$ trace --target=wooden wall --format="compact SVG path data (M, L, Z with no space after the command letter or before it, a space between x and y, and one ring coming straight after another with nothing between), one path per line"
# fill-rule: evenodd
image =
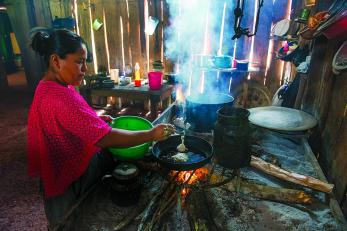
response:
M338 200L341 204L346 203L347 176L346 172L347 166L347 99L347 73L345 72L338 75L333 74L331 69L333 56L343 41L347 39L347 36L332 40L328 40L322 36L314 40L314 42L310 72L308 78L308 82L304 97L303 106L304 110L314 115L318 120L318 126L317 131L312 135L310 143L317 155L319 161L330 181L336 185L335 191Z
M308 76L308 80L304 95L302 106L302 110L306 111L315 116L318 120L318 127L310 138L310 144L316 155L319 162L328 178L329 181L335 184L335 194L343 210L345 217L347 217L347 202L346 198L347 188L347 176L346 172L347 166L347 123L346 119L347 113L347 73L344 72L337 75L332 72L332 60L335 53L343 42L347 39L347 34L330 40L322 35L312 40L312 57ZM335 0L328 0L326 1L318 1L317 6L312 9L313 13L328 9Z
M130 64L133 68L137 61L140 65L143 76L147 71L148 65L151 69L153 61L162 59L162 32L163 28L162 25L167 23L167 7L164 0L150 0L146 1L140 0L85 0L77 1L77 6L73 5L73 1L65 0L66 1L50 0L52 16L65 17L73 15L78 19L78 33L84 38L88 45L89 49L93 52L93 56L95 63L88 64L88 73L93 74L98 72L99 67L103 67L107 69L116 68L123 70L124 66ZM148 17L143 14L148 6L148 15L161 19L163 17L163 22L158 24L155 34L151 36L146 36L144 32L145 26L144 19ZM96 18L104 24L99 30L92 29L91 25ZM74 12L71 12L71 8L78 9ZM147 50L149 55L149 63L147 60Z
M93 63L88 64L89 74L96 73L99 66L110 68L119 68L121 71L126 63L134 66L136 62L140 63L142 75L146 74L148 67L151 69L153 61L162 59L167 72L173 70L171 62L165 59L163 48L162 31L164 27L169 24L168 20L169 14L166 0L79 0L77 6L77 14L79 30L79 34L85 39L97 60L97 64L95 68ZM276 40L273 44L274 48L271 54L268 53L270 29L272 24L286 17L286 13L289 5L287 1L265 1L261 14L258 33L254 38L254 61L260 65L261 71L252 76L261 82L266 84L273 94L281 84L283 72L280 67L284 65L283 62L275 59L275 52L281 47L281 42ZM51 16L65 17L69 16L69 11L67 5L70 4L70 9L75 7L72 1L66 0L62 1L58 0L50 0ZM156 33L152 36L146 36L144 32L145 26L145 17L144 12L148 6L148 14L159 19L164 18L161 26L159 22ZM236 42L238 47L236 55L236 59L248 59L252 38L248 38L244 36ZM244 20L243 26L252 29L253 25L254 1L250 1L245 10L248 16ZM99 31L91 30L91 24L97 18L105 24ZM234 16L232 10L227 13L228 17L226 27L233 31L233 20ZM229 38L224 39L226 46L225 50L228 50L232 56L234 42ZM269 67L269 71L265 77L265 69L268 54L273 57ZM95 51L92 50L92 37L94 37ZM147 48L149 53L149 60L147 56ZM233 4L232 0L227 3ZM123 33L121 33L121 27L122 25Z
M97 63L88 63L88 74L95 74L100 66L104 67L108 70L113 67L122 70L127 63L134 67L136 62L140 62L142 76L146 76L147 70L152 68L152 61L157 60L163 60L166 71L172 71L173 67L171 62L165 59L164 52L163 35L163 28L170 24L168 6L165 0L51 0L47 1L37 0L28 0L24 1L16 0L7 0L6 3L13 27L23 54L23 60L29 84L34 87L40 78L43 71L40 62L32 63L31 60L37 60L28 45L31 41L27 34L31 27L42 26L50 27L52 20L56 17L62 18L72 16L77 18L78 24L78 32L86 41ZM265 1L261 14L258 33L254 38L254 62L259 63L261 71L251 76L268 86L273 94L281 84L283 72L280 68L283 62L275 59L275 54L282 42L274 42L272 54L268 53L271 24L286 17L288 1ZM236 54L237 59L248 59L252 38L243 37L237 42L238 50ZM144 32L146 19L149 14L161 20L154 35L146 36ZM254 5L256 0L252 0L247 3L246 11L248 16L244 20L243 27L249 27L252 31L253 23ZM234 1L226 0L231 7L227 12L228 18L225 27L232 31L234 14L233 16ZM233 47L232 35L228 34L224 41L228 55L232 55ZM104 23L100 30L93 30L90 25L96 19ZM272 61L266 77L265 69L268 55L272 55Z

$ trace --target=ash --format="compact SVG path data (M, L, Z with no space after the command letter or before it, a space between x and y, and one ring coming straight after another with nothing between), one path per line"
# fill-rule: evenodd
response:
M282 230L295 231L310 230L315 231L320 230L324 231L347 230L334 216L324 193L317 192L297 185L279 180L247 167L241 170L240 177L262 184L275 187L301 190L310 194L314 199L314 203L307 205L271 201L263 199L258 199L249 194L228 191L224 186L199 190L192 190L186 198L183 205L177 198L177 203L161 217L160 222L152 226L150 230L230 230L254 230L261 231ZM112 203L107 186L101 184L70 217L63 230L83 230L87 231L102 230L144 230L150 219L144 222L143 218L150 203L166 181L163 176L154 171L146 171L144 175L144 186L140 200L135 206L127 207L120 207ZM290 139L281 137L270 132L258 131L254 133L252 143L262 148L265 154L261 157L275 160L282 168L298 173L318 178L314 168L305 155L304 149L299 139ZM222 174L222 169L216 165L215 174ZM122 226L128 218L129 224Z

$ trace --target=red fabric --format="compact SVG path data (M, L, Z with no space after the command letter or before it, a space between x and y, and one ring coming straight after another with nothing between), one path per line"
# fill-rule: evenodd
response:
M34 98L29 112L27 137L28 141L28 171L30 176L38 176L43 180L46 198L63 194L70 184L76 180L84 173L88 166L91 157L100 150L95 144L112 129L110 126L100 118L72 86L66 87L52 81L41 81L36 89Z

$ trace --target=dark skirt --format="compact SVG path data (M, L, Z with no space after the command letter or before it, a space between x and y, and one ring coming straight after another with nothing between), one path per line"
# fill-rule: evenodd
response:
M103 150L93 156L85 173L77 180L71 184L64 194L55 197L44 199L44 206L45 212L49 225L49 229L53 229L60 224L64 222L64 217L68 212L82 197L92 186L99 182L104 175L112 172L115 167L116 163L113 158L111 154L105 150ZM40 189L44 195L44 192L42 182L40 185Z

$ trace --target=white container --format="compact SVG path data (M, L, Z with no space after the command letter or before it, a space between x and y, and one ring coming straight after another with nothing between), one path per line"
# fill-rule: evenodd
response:
M115 84L118 84L119 82L119 69L110 69L110 76L111 80L114 80Z

